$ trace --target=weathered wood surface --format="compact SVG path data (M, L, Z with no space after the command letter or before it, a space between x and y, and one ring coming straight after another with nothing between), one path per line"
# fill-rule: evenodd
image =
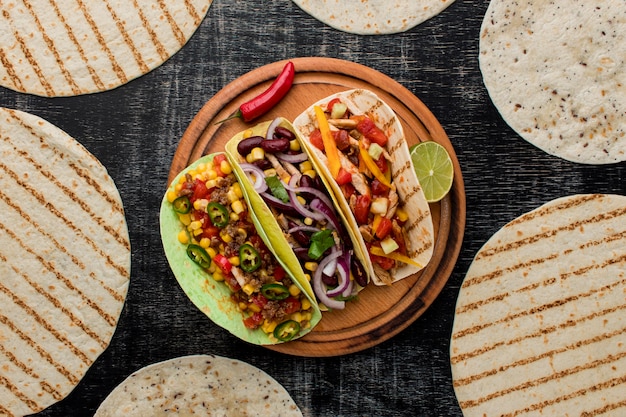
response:
M626 194L625 163L608 166L581 166L549 156L518 137L499 116L484 87L478 65L479 28L488 3L458 0L440 15L407 32L388 36L359 36L336 31L309 17L290 1L248 1L216 0L200 28L180 52L151 73L109 92L69 98L48 99L21 94L0 88L0 105L37 114L65 130L101 160L117 184L125 204L132 245L132 277L128 299L112 343L69 397L43 412L39 416L91 416L105 396L130 373L148 364L186 354L211 353L244 360L268 372L288 389L307 417L346 416L461 416L452 385L449 362L449 340L458 289L475 253L499 227L526 211L563 195L594 192ZM451 277L435 302L417 321L391 339L364 351L334 358L300 358L244 344L215 326L188 301L170 272L162 250L158 228L158 210L174 153L189 123L205 102L231 81L256 68L275 61L302 56L321 56L339 58L367 65L395 79L424 102L441 123L455 149L465 180L467 219L463 247Z

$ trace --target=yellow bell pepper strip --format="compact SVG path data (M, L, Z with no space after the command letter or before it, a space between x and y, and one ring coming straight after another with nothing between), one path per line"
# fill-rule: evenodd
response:
M370 253L374 255L389 258L401 262L408 264L413 265L419 268L423 268L423 266L409 257L400 253L392 252L387 254L379 247L374 246L370 248Z
M329 125L324 113L320 106L313 106L322 138L325 153L328 159L329 167L333 179L337 179L341 166L339 151L332 136Z
M384 174L380 170L365 148L362 143L359 143L359 147L361 159L362 159L366 166L374 176L377 179L383 184L389 188L393 188L392 184Z

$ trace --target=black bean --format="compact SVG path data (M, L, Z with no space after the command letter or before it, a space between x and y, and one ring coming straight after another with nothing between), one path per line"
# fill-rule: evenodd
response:
M311 187L316 188L316 184L314 179L307 175L302 175L300 180L300 184L298 184L302 187Z
M337 279L336 275L330 276L324 273L322 273L322 281L328 286L332 287L336 287L338 284L338 277Z
M353 258L351 264L351 271L354 278L358 285L364 288L367 284L367 276L365 272L364 268L359 259Z
M266 153L273 153L286 152L289 148L290 144L288 139L284 138L279 138L275 139L269 140L264 140L261 142L261 146Z
M244 139L238 143L237 148L238 153L242 156L247 156L255 147L259 147L265 139L260 136L251 136L251 137Z
M281 126L279 126L275 128L274 138L285 138L289 140L291 140L295 139L295 135L293 132L286 128Z
M272 166L271 162L266 159L262 159L260 160L256 160L252 163L263 170L266 170L271 168Z

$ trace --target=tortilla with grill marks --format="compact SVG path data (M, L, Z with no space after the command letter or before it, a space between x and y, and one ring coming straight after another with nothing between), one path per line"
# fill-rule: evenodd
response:
M480 67L484 83L495 106L512 129L525 140L547 153L569 161L586 164L609 164L626 160L626 25L626 1L591 0L492 0L485 14L480 33Z
M183 47L201 23L208 11L213 0L37 0L18 0L11 2L0 2L0 85L21 92L50 97L79 95L113 89L149 72L163 63Z
M302 417L302 413L287 391L278 382L265 372L251 365L241 361L213 355L192 355L172 359L146 366L132 374L112 391L97 410L94 417L110 417L122 415L128 417L142 417L146 416L159 417L174 415L183 416L222 417L229 416L254 417L268 416L275 417Z
M495 233L477 254L467 273L458 296L452 333L450 353L454 390L465 417L518 416L576 416L625 415L626 408L626 196L593 194L563 197L550 202L514 220Z
M109 345L125 301L130 275L130 244L122 202L114 183L101 163L81 145L61 130L37 116L0 107L0 242L0 354L3 359L3 383L0 389L0 415L18 416L36 413L67 396L79 382L96 359Z

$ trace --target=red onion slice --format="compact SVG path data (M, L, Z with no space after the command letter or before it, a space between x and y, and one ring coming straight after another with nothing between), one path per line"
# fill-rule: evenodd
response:
M313 275L313 289L319 301L330 309L343 309L345 306L345 302L333 299L328 296L323 282L322 281L322 271L328 263L336 259L342 255L342 251L337 250L333 247L333 252L321 261Z
M300 163L305 161L308 160L308 156L305 152L301 152L297 154L277 153L274 155L280 160L294 164L296 163Z
M345 293L351 294L351 282L349 272L349 265L350 255L348 251L344 252L340 251L341 255L337 259L337 267L336 269L339 274L339 278L337 287L326 292L328 297L335 297L341 295L345 295Z
M317 221L322 221L326 217L319 212L314 212L308 209L301 204L297 198L296 192L294 190L298 180L299 176L295 175L290 178L289 184L290 188L287 191L292 205L299 213L305 217L309 217Z
M279 126L282 120L281 118L275 118L270 124L266 133L266 139L271 140L272 140L275 132L276 127Z
M265 175L262 169L253 164L247 163L240 164L241 169L245 172L253 183L253 187L257 192L262 193L266 191L268 187L265 181ZM250 173L254 174L254 178L251 177Z

